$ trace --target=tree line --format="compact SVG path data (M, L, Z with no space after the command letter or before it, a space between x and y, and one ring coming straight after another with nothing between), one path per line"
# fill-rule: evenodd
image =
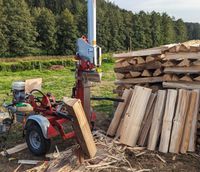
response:
M68 55L75 54L76 48L76 39L87 34L87 4L85 0L0 0L0 56L40 55L46 54L49 55ZM200 39L200 24L196 23L186 23L181 19L176 20L165 13L158 13L156 12L146 13L142 11L136 14L126 10L121 9L111 2L103 0L98 0L97 3L97 38L98 44L102 47L104 52L110 52L154 47L159 45L185 41L189 39Z

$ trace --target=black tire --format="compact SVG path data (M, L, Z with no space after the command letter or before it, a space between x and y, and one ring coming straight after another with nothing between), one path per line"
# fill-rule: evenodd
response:
M51 144L51 140L49 139L45 139L41 130L40 126L35 123L33 123L33 124L29 126L26 130L26 140L28 147L31 153L32 152L34 155L39 156L44 155L50 150Z

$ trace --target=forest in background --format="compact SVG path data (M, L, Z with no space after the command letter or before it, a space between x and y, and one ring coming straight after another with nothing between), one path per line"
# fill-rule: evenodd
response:
M68 55L75 54L76 48L76 39L87 34L87 4L85 0L0 0L0 56L5 57L14 56L37 55ZM104 52L112 52L128 50L135 50L144 48L148 48L170 43L181 42L191 39L200 39L200 23L186 23L181 19L176 19L170 16L166 13L158 13L156 12L146 13L142 11L137 14L126 10L121 9L116 5L110 2L103 0L97 0L97 39L98 43L102 48Z

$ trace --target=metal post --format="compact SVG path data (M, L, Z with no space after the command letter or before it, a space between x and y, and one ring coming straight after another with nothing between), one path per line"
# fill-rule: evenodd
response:
M96 46L96 0L88 0L88 40L90 45L95 46Z

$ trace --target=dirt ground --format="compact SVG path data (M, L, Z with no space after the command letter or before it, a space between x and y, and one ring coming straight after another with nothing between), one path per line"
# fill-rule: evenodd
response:
M133 168L138 170L138 172L146 171L161 172L200 172L200 155L196 154L181 155L169 154L164 154L157 152L145 151L145 153L141 155L136 157L134 153L130 151L126 151L126 157L130 163ZM0 154L0 172L13 172L19 166L18 161L19 159L32 160L36 160L47 161L50 159L43 157L37 157L33 156L27 149L25 150L15 154L8 157L2 157ZM52 147L50 152L54 152L56 144L59 149L59 151L65 150L67 147L71 146L76 142L73 140L62 141L60 138L57 138L53 140ZM100 129L106 130L110 122L109 120L102 115L104 114L98 114L97 127L98 128L102 128ZM20 143L23 143L24 141L23 137L19 135L12 143L9 143L10 147ZM18 171L18 172L22 172L26 170L34 167L34 165L22 165ZM157 156L158 155L163 158L162 159L167 162L162 162ZM114 171L110 169L109 169L105 169L101 171Z

